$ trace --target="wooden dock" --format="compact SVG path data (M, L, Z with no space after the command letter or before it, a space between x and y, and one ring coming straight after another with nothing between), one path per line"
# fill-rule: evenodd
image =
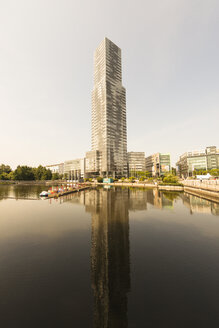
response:
M70 194L82 191L90 188L90 186L83 186L85 187L75 188L71 188L68 190L61 192L55 192L49 195L47 196L49 197L45 197L48 199L55 198L57 198Z

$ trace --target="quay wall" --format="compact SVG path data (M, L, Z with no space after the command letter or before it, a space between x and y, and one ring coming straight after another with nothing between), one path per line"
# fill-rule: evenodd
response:
M206 190L200 189L193 187L186 187L185 185L184 190L184 191L188 193L199 197L202 198L219 203L219 193L217 192Z
M158 188L160 190L166 190L183 191L184 189L184 187L182 186L163 186L155 184L139 183L123 183L118 182L114 183L94 183L94 185L102 185L119 186L129 187L152 188Z
M158 188L159 190L178 191L184 191L203 198L216 202L219 202L219 180L211 180L202 182L195 180L187 180L182 182L183 186L166 186L153 184L141 183L92 183L94 186L101 185L120 186L135 187L154 188Z
M219 180L202 180L204 181L196 180L185 180L181 182L184 186L185 187L190 187L198 189L210 191L219 192Z

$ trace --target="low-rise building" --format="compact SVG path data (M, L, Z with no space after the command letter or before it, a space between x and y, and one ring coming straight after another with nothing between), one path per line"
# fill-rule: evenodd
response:
M67 178L70 180L79 180L84 178L85 172L85 159L83 158L78 158L80 159L69 160L64 162L64 175L67 175Z
M158 176L158 177L171 172L171 165L170 158L170 154L155 153L155 154L149 156L145 158L145 163L146 171L150 172L152 176Z
M64 163L60 163L58 164L47 165L46 168L46 169L50 169L52 173L57 173L61 175L63 175L64 171Z
M129 152L127 153L128 161L128 166L129 176L133 174L135 175L138 171L139 172L145 171L145 153L143 152Z
M219 169L219 149L216 148L216 146L209 146L211 147L207 147L203 150L197 151L187 152L180 156L180 157L177 163L176 163L179 176L185 178L193 175L193 171L196 170L204 170Z

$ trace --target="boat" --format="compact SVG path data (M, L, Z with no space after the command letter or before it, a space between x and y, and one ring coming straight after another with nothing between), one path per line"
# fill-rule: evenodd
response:
M48 197L49 193L47 191L43 191L40 193L40 197Z

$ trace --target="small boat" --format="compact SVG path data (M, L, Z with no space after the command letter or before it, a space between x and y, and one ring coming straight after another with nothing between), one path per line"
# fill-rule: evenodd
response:
M40 193L40 197L48 197L49 193L47 191L43 191Z

